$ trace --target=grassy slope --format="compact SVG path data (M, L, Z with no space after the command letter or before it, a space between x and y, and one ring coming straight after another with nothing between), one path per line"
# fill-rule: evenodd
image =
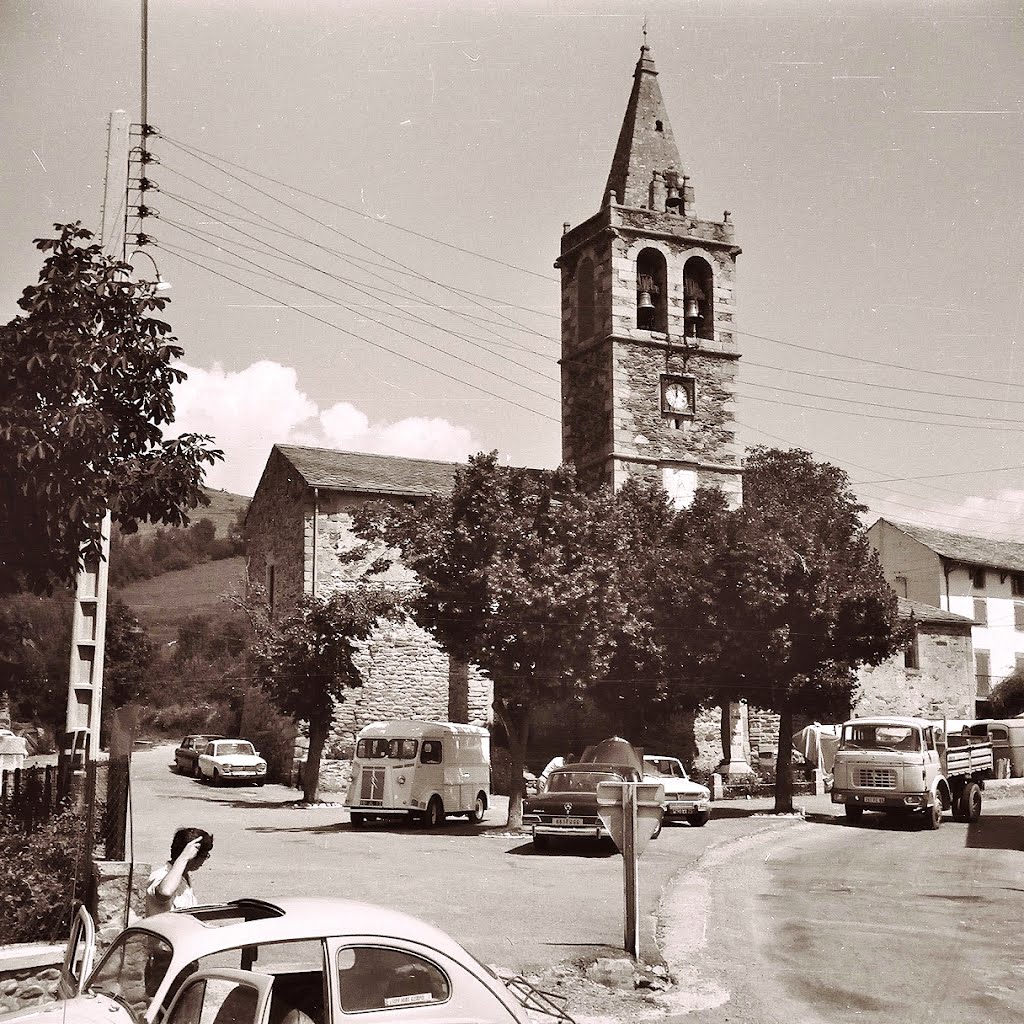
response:
M239 511L248 507L251 499L247 497L220 490L203 488L210 501L209 506L199 506L190 512L190 522L194 523L205 518L213 522L218 537L226 536ZM140 523L138 535L145 538L160 528L160 524Z

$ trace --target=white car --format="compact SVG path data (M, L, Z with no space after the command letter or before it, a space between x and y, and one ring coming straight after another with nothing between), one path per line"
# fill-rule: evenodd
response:
M684 819L694 826L704 826L709 819L711 812L711 793L706 787L690 779L678 758L659 755L644 755L644 781L663 784L665 796L663 811L665 819Z
M441 930L400 912L344 899L318 898L247 899L160 914L139 920L120 933L94 969L95 927L88 913L81 911L73 929L59 985L63 1001L44 1004L6 1018L30 1024L264 1024L338 1024L357 1019L366 1024L473 1022L477 1024L531 1024L525 1005L547 1009L548 1018L571 1022L558 1005L517 977L504 982Z
M210 742L197 760L198 778L216 785L236 781L250 781L259 786L263 785L266 779L267 763L258 753L251 742L243 739L218 739Z

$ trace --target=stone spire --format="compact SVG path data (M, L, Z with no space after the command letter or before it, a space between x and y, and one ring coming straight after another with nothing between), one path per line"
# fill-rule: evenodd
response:
M682 178L683 169L657 79L657 72L649 47L644 44L634 72L634 81L605 189L604 200L610 191L615 193L619 204L631 207L645 208L650 205L651 185L655 172L662 175L672 170Z

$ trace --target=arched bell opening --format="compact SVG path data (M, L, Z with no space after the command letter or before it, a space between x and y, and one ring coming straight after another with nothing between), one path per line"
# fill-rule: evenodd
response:
M656 331L667 333L668 327L667 263L663 254L657 249L648 248L641 251L636 262L637 279L636 325L638 329Z
M693 256L687 260L684 266L684 277L683 281L685 336L709 340L714 340L713 277L712 269L706 260L701 257Z

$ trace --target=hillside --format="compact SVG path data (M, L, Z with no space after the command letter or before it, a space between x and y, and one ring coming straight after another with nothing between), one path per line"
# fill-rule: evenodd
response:
M209 519L213 524L218 538L227 536L229 528L235 521L239 512L248 508L251 498L216 489L203 488L210 501L208 506L200 506L190 512L190 522L195 523L202 519ZM157 524L139 523L138 536L145 538L154 534L157 529L168 529Z
M155 642L163 646L176 638L178 626L188 616L213 612L222 613L228 606L222 597L230 592L241 594L244 584L245 558L241 556L204 563L187 569L167 573L131 584L116 592L135 612Z

